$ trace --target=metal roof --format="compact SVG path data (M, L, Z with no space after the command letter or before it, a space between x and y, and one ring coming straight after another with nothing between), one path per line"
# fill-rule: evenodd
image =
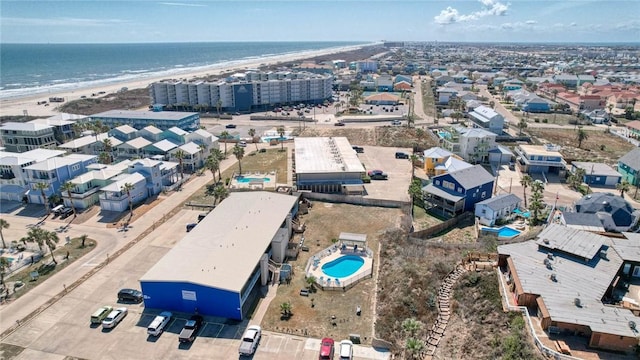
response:
M607 251L607 260L603 259L598 256L587 262L562 254L554 252L550 260L547 255L550 251L538 246L539 241L525 241L527 242L498 246L499 254L511 256L517 277L525 293L540 295L553 321L588 326L592 331L630 337L637 337L636 333L630 329L628 322L638 320L629 310L603 305L602 298L615 277L623 262L616 252L612 250ZM575 242L583 242L585 247L590 247L592 233L576 230L579 234L575 238ZM555 274L556 281L551 281L550 274ZM576 306L575 299L579 299L581 306ZM604 237L606 244L611 244L610 240ZM544 263L548 258L549 267Z
M558 224L549 224L538 236L536 243L541 246L553 250L557 250L583 258L588 259L593 259L597 254L600 249L605 242L606 238L600 235L569 228Z
M29 170L48 171L90 160L98 157L94 155L72 154L67 156L61 157L56 157L48 159L26 167L23 169Z
M138 172L130 174L122 174L118 175L114 182L108 185L101 188L100 191L117 192L121 192L123 186L127 183L134 185L139 182L146 181L144 176Z
M301 138L299 137L295 139L295 170L298 174L305 173L364 173L365 169L346 137L317 137Z
M33 123L24 123L12 122L8 122L3 124L0 128L3 130L22 131L29 131L33 132L48 129L53 129L53 126L43 124Z
M452 155L454 154L445 149L438 147L434 147L423 151L423 156L426 158L444 158Z
M141 278L140 282L188 282L235 292L240 292L248 280L265 251L298 200L297 196L259 191L255 192L233 192L180 241Z
M637 171L640 170L640 148L636 147L621 157L618 161L621 163L625 164L631 168Z
M178 145L167 139L165 139L158 142L152 144L152 146L156 147L158 149L166 152L177 147Z
M510 206L518 204L523 201L519 197L514 194L502 194L477 203L476 205L484 205L488 207L493 210L500 210Z
M339 240L341 240L351 242L357 242L366 243L367 235L368 234L341 232L339 236Z
M124 145L129 146L136 149L141 149L147 146L152 144L152 142L144 138L140 137L127 141Z
M480 165L476 165L466 168L448 173L454 179L466 190L472 188L494 181L494 177L486 170ZM445 176L444 174L439 176Z
M92 118L114 118L118 119L122 118L133 119L164 120L180 120L190 116L198 114L194 112L160 111L162 112L144 111L113 110L100 113L91 115Z
M630 233L626 232L622 234L627 238L625 239L621 239L611 238L613 248L624 261L635 262L640 263L640 234L636 233Z
M427 186L423 187L423 191L443 198L451 201L456 202L464 198L462 197L464 196L460 196L452 194L440 188L439 188L432 184L428 184Z
M572 165L577 168L584 169L586 175L611 176L618 177L622 175L608 165L603 163L593 162L572 162Z

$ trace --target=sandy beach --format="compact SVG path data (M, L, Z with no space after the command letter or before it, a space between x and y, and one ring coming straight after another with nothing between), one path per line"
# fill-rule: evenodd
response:
M311 51L296 54L275 56L250 60L241 63L228 66L215 65L197 70L185 69L185 73L169 76L160 74L130 81L116 82L103 85L76 89L67 91L42 93L37 95L5 99L0 100L0 116L15 115L22 115L26 114L30 116L48 117L60 113L55 109L61 103L52 103L48 106L36 104L42 101L48 101L50 97L62 97L66 102L80 99L82 95L90 98L93 93L104 92L99 98L118 91L125 87L131 89L145 88L151 83L169 78L174 79L183 79L188 80L208 76L214 76L231 71L242 71L263 66L302 60L318 56L322 56L360 49L369 45L357 45L330 49Z

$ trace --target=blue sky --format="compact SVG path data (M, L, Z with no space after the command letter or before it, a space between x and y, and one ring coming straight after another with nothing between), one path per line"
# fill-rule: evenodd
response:
M0 5L0 42L25 43L98 43L227 41L366 41L389 40L417 41L548 42L640 42L640 0L504 0L414 1L394 0L328 1L299 0L293 1L186 1L175 0L159 1L26 1L1 0Z

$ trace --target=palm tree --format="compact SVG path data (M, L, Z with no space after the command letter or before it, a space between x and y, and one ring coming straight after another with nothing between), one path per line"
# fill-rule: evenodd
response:
M490 106L493 110L495 107L495 101L491 100L489 103Z
M531 220L534 223L531 225L536 225L539 220L540 211L544 209L546 205L543 199L544 183L539 180L534 180L531 186L532 190L531 198L529 205L529 209L533 212Z
M523 130L527 128L529 126L524 118L521 118L517 125L517 126L519 130L519 136L523 136L522 135Z
M409 159L408 159L411 164L412 169L412 180L415 174L415 167L419 159L419 157L415 154L413 154L409 156Z
M222 160L226 158L224 156L222 153L219 149L212 149L211 152L211 156L214 156L218 161L220 165L222 161ZM218 177L221 181L221 173L220 166L218 166Z
M2 230L5 229L9 228L10 224L4 219L0 218L0 236L2 243L3 248L7 248L6 245Z
M20 239L23 243L35 243L37 244L40 251L42 254L42 247L44 244L44 239L46 235L45 234L46 230L43 229L39 227L33 227L31 228L30 228L26 236Z
M6 270L10 268L11 264L11 262L5 257L0 257L0 285L5 285L4 282L4 277Z
M523 175L520 181L520 183L523 187L523 191L524 205L525 208L528 208L527 203L527 195L526 191L527 187L531 186L533 181L533 180L530 175L526 174L524 175Z
M283 148L284 143L283 142L285 131L284 127L282 126L281 126L277 128L277 131L280 137L281 147L281 151L285 150Z
M226 198L229 194L229 192L227 188L221 184L217 185L216 185L213 191L214 199L214 205L220 202Z
M620 196L624 198L624 193L630 190L630 183L626 180L622 180L622 182L621 182L616 185L616 189L620 191Z
M49 248L52 259L55 265L57 262L55 259L53 251L56 247L56 245L59 241L59 239L58 235L54 232L49 231L45 231L43 240L47 247Z
M253 142L254 142L256 149L256 151L258 151L257 142L255 140L256 130L252 128L248 131L249 136L251 136Z
M103 145L104 153L108 154L107 155L107 159L108 159L106 163L109 164L112 162L112 158L111 154L112 150L112 143L110 139L108 138L107 138L102 141Z
M312 290L316 288L315 287L316 280L315 276L311 275L306 278L306 281L307 287L310 291L314 291Z
M98 155L98 161L103 164L109 164L111 160L111 158L109 154L105 152L103 152Z
M589 138L589 136L585 130L581 127L579 127L577 131L577 134L578 148L581 148L581 143Z
M414 336L416 332L420 330L422 326L422 323L414 318L406 318L402 323L402 327L404 331L408 333L410 337Z
M578 191L580 190L580 186L583 182L586 173L584 169L580 168L578 168L574 173L569 176L568 181L569 185Z
M71 207L73 211L75 217L77 216L76 211L74 204L73 199L71 195L71 190L73 190L75 186L70 182L68 181L64 183L63 183L61 187L60 188L61 191L66 191L70 202Z
M413 338L409 338L406 340L405 347L406 351L410 354L411 358L414 359L422 352L425 346L424 342L418 339Z
M133 215L132 210L132 204L131 190L133 190L135 188L133 184L129 183L125 183L121 188L121 191L126 193L128 198L129 207L130 213L129 218L131 219Z
M220 162L217 157L216 158L213 154L208 156L205 162L205 167L209 170L210 170L213 176L213 180L215 184L216 181L216 172L219 168L220 166Z
M225 147L224 154L224 155L226 159L227 151L227 141L230 135L228 131L224 130L226 131L222 131L220 135L220 138L224 140Z
M35 184L35 189L40 190L44 206L45 206L46 212L48 216L50 213L50 209L48 203L48 198L46 197L45 190L49 188L49 184L45 182L40 182Z
M292 314L292 307L290 302L284 302L280 304L280 306L281 314L286 318L290 317Z
M183 159L185 158L186 154L182 149L178 149L174 154L174 156L177 160L178 159L180 169L181 179L185 178L184 177Z
M218 100L215 105L217 110L218 120L219 122L220 118L220 110L222 106L222 102L219 100Z
M233 149L233 153L236 158L237 158L239 166L239 173L241 176L242 172L241 163L242 159L244 156L244 148L237 145L235 145Z

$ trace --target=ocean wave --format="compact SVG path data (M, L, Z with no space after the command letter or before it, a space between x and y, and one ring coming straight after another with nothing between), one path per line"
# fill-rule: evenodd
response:
M330 52L346 51L362 47L369 44L361 44L321 49L313 49L255 56L249 56L238 59L225 60L210 64L194 66L186 66L179 64L172 68L140 70L125 70L117 74L89 74L84 77L66 79L52 80L50 84L45 85L37 83L28 84L22 83L22 88L10 88L9 84L4 84L4 88L0 88L0 99L14 99L29 96L53 94L66 91L72 91L116 84L131 81L136 81L153 78L169 78L180 75L211 70L211 71L242 66L251 62L271 62L283 58L294 56L298 58L310 57L319 54Z

